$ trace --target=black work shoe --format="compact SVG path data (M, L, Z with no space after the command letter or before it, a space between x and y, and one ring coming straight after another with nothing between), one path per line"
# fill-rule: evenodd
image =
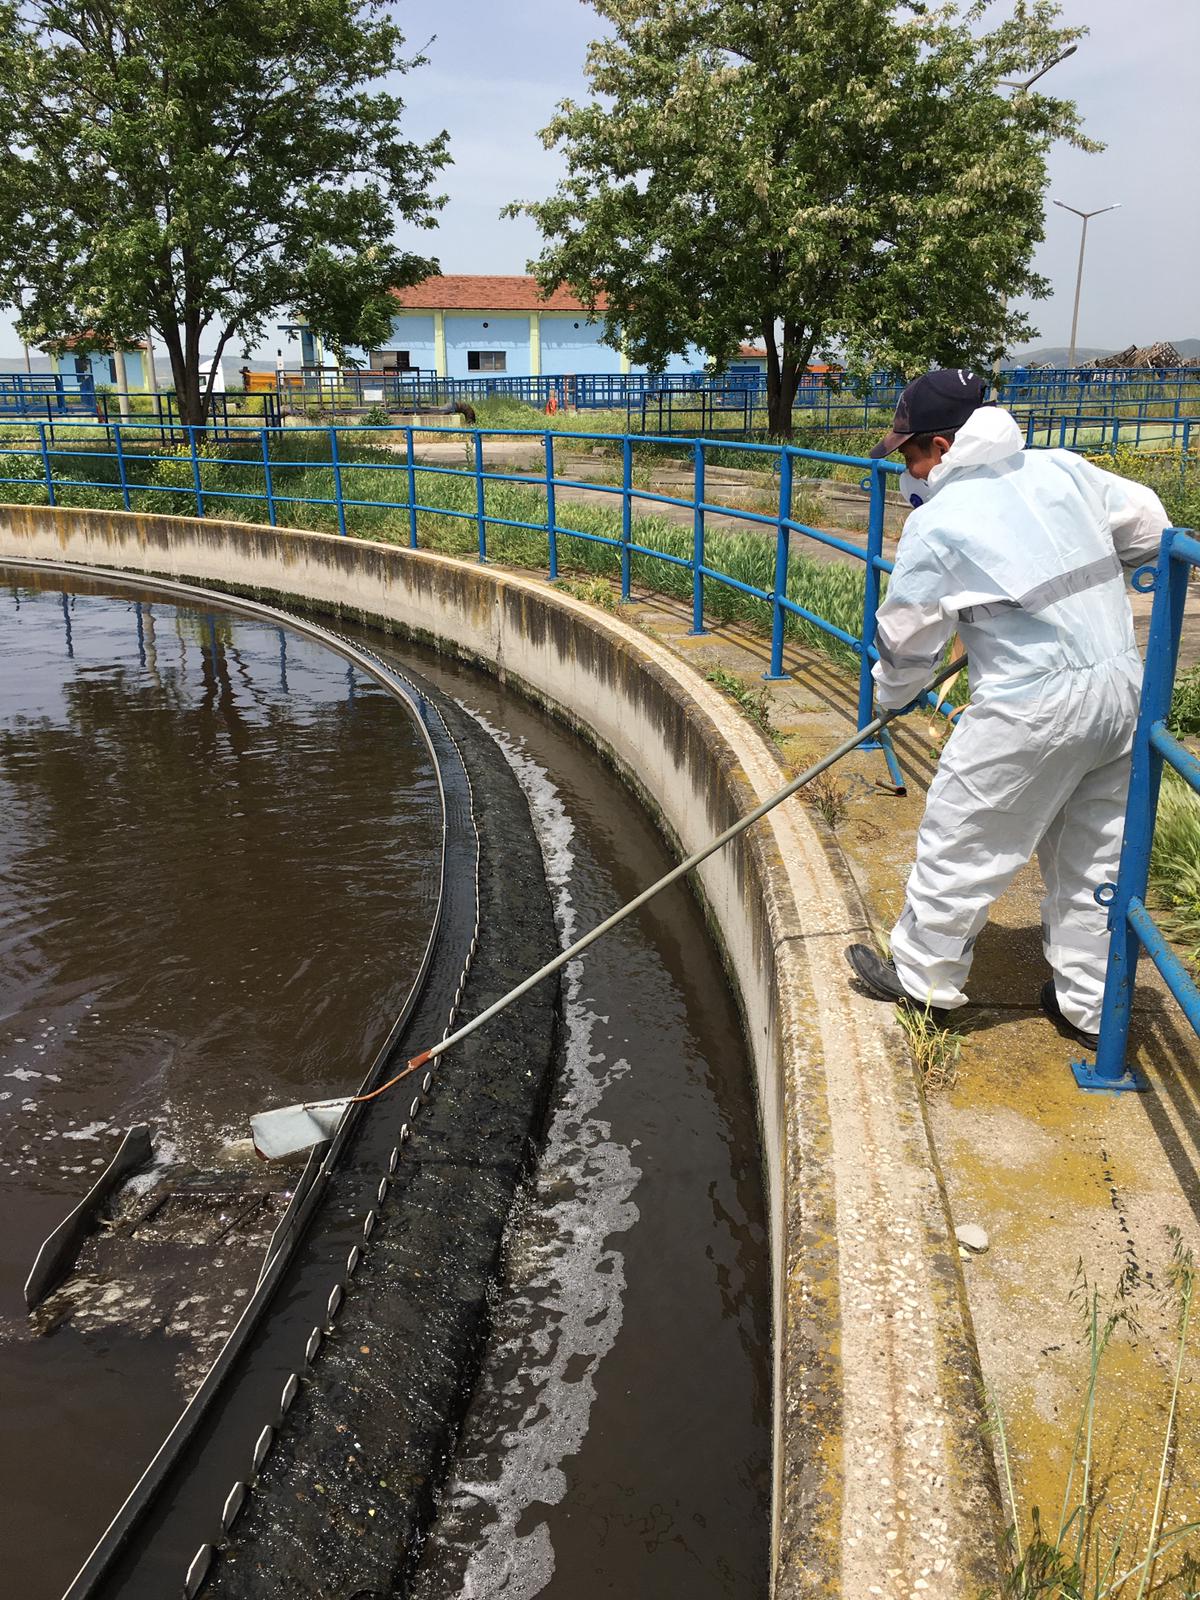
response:
M1040 1005L1045 1015L1063 1033L1093 1052L1098 1048L1099 1035L1085 1030L1071 1022L1062 1011L1057 998L1054 982L1051 978L1044 985L1040 994Z
M845 952L846 958L859 981L874 997L885 1000L900 1001L909 999L891 961L886 960L873 948L860 942L847 947Z
M945 1022L947 1014L944 1010L914 998L904 988L891 960L886 960L873 948L864 944L854 944L846 948L845 955L853 971L860 982L875 998L906 1004L919 1011L928 1013L931 1020L940 1025Z

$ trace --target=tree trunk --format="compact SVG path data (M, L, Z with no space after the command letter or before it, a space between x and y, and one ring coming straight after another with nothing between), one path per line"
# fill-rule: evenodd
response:
M814 341L810 332L784 319L783 325L782 353L776 352L773 322L764 322L768 359L768 425L771 437L785 443L793 438L793 407L799 383L811 357Z
M794 363L785 361L777 367L774 386L768 371L768 426L772 438L785 442L790 441L793 435L792 411L799 375Z
M199 427L205 424L207 412L206 396L200 380L200 328L197 320L190 319L185 323L182 357L182 384L177 380L177 398L181 420L186 424Z
M179 335L178 326L167 317L161 328L171 368L172 380L180 421L187 423L189 419L184 407L184 397L186 390L186 372L183 345Z

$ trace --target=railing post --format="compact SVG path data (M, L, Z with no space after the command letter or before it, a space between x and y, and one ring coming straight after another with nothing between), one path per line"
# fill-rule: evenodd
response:
M546 431L544 435L545 477L547 512L547 519L549 574L550 581L557 581L558 573L554 451L554 440L552 432Z
M122 440L120 423L115 423L112 428L119 473L119 479L124 507L127 511L131 509L131 505Z
M880 590L886 503L886 476L882 463L872 462L863 617L860 648L861 652L857 724L860 729L873 719L873 684L871 650L875 640ZM876 738L863 746L864 750L880 749L883 753L893 789L898 796L906 793L906 784L888 730L884 728Z
M329 429L330 449L339 533L342 537L347 535L340 460L338 450L336 427L332 426Z
M1164 535L1155 569L1154 596L1138 722L1133 742L1130 783L1116 885L1098 885L1096 899L1108 907L1109 949L1095 1068L1085 1061L1072 1062L1072 1071L1080 1088L1113 1090L1144 1088L1144 1080L1125 1063L1140 941L1128 917L1132 900L1145 900L1163 760L1149 739L1154 725L1169 716L1187 589L1188 567L1170 560L1176 531L1170 528Z
M269 522L272 527L277 526L277 519L275 502L273 490L273 482L269 448L269 431L264 427L260 432L261 451L264 477L264 485L269 517Z
M705 493L705 470L704 447L702 441L696 439L693 444L694 488L692 577L693 581L693 624L690 631L693 636L705 635L703 609L703 573L705 542L705 514L703 508Z
M56 498L46 437L46 425L39 422L38 427L43 468L48 498L48 503L51 507L56 505Z
M482 430L474 429L474 451L476 494L476 507L478 542L478 554L480 562L487 562L486 531L486 515L483 446Z
M631 550L632 452L632 440L627 433L622 442L622 510L621 591L622 601L626 602L630 599L631 585Z
M193 474L193 483L196 505L196 516L205 517L204 499L199 459L195 437L195 425L189 423L187 430Z
M408 500L409 504L409 546L414 549L418 547L418 534L416 492L416 473L414 449L414 430L411 424L405 427L406 445Z
M789 522L792 514L793 484L793 459L787 445L780 448L780 487L775 566L772 600L772 635L770 669L764 676L769 681L784 679L788 676L783 670L783 659L785 612L782 602L786 595L789 560L790 534Z
M882 466L876 463L871 468L864 603L861 633L861 651L857 725L861 730L873 718L873 683L870 650L874 644L880 588L880 571L879 562L882 558L885 514L885 476Z

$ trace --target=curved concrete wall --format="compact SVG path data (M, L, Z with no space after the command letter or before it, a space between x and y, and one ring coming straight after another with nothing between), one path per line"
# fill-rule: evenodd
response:
M990 1458L979 1437L972 1341L941 1189L908 1059L884 1008L856 997L846 981L841 948L866 925L854 889L798 804L788 803L706 863L699 871L709 916L737 991L756 1074L772 1235L774 1322L773 1596L958 1596L983 1594L997 1579L997 1504ZM666 648L637 630L528 577L392 546L250 525L88 510L0 507L0 553L183 578L359 618L424 640L483 665L572 724L614 761L681 852L693 851L783 783L775 752L731 706Z

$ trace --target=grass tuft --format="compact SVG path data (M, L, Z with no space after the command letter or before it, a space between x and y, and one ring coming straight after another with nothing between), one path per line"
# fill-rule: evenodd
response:
M1171 732L1178 738L1200 735L1200 664L1177 677L1173 693L1168 725Z
M896 1006L897 1019L906 1036L926 1093L935 1093L952 1087L956 1081L964 1036L940 1025L933 1018L930 1008L903 1003Z
M1193 1253L1184 1247L1179 1230L1171 1226L1172 1256L1164 1275L1177 1329L1172 1378L1160 1448L1156 1453L1153 1499L1141 1477L1117 1527L1111 1524L1116 1514L1106 1503L1106 1484L1097 1472L1094 1447L1099 1378L1114 1333L1123 1326L1136 1338L1140 1330L1129 1275L1124 1273L1106 1309L1079 1264L1071 1297L1081 1314L1088 1357L1088 1377L1073 1440L1057 1524L1045 1521L1038 1506L1030 1508L1028 1533L1022 1534L1006 1428L994 1391L987 1394L990 1429L994 1436L1011 1519L1008 1532L1013 1565L1002 1590L1006 1600L1144 1600L1151 1594L1168 1594L1182 1600L1197 1600L1199 1522L1182 1523L1164 1532L1169 1485L1177 1449L1176 1419L1192 1317L1196 1277ZM1174 1571L1161 1571L1168 1555L1180 1564Z
M1200 796L1168 767L1163 773L1150 866L1150 888L1165 931L1184 947L1191 961L1200 968Z
M580 581L559 578L553 586L579 600L611 612L617 612L619 605L617 597L609 583L602 578Z
M764 685L752 689L741 677L719 666L711 669L707 674L707 681L711 682L739 706L745 715L770 737L776 733L771 717L773 698Z
M815 777L799 791L801 800L820 815L831 830L836 832L848 815L849 786L838 782L831 771L826 770Z

